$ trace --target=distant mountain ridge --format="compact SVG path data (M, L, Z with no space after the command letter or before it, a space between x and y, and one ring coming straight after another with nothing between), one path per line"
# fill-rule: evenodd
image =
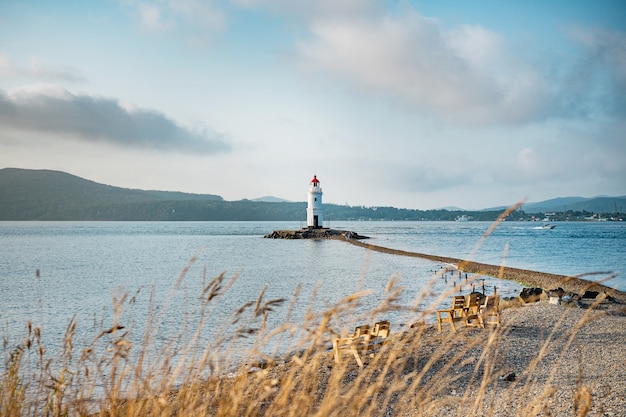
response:
M264 196L262 197L253 199L250 201L261 202L269 202L278 203L289 202L291 201L287 200L271 196Z
M570 211L586 211L594 213L623 213L626 208L626 196L615 197L599 196L590 198L578 197L564 197L556 198L540 202L524 204L522 208L525 212L530 213L563 212Z
M220 195L148 190L130 189L101 184L60 171L5 168L0 170L0 220L84 220L107 221L113 220L160 221L294 221L305 222L306 201L292 202L278 198L267 196L253 200L225 201ZM493 221L501 214L504 208L474 211L451 208L434 210L402 209L391 207L372 207L324 204L324 217L329 220L416 220L451 221L465 214L477 221ZM520 212L514 216L514 220L530 218L524 214L555 212L566 210L596 213L623 213L626 206L626 197L598 197L589 199L581 197L565 197L542 202L525 204ZM568 219L583 219L577 215Z
M559 212L568 212L566 211L581 212L586 211L592 213L623 213L626 209L626 196L611 197L609 196L598 196L589 198L581 197L561 197L538 202L527 203L523 204L521 208L524 212L532 214L538 213ZM507 207L502 206L500 207L493 207L485 210L502 210Z

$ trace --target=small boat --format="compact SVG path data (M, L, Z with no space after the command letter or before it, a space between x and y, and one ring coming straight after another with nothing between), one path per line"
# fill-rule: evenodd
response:
M466 215L463 215L456 218L455 221L460 222L466 222L470 220L470 217Z
M532 228L534 229L547 230L554 229L556 226L556 224L545 223L541 226L539 226Z

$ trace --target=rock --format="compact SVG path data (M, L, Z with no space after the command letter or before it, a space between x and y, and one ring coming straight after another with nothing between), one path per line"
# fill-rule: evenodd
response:
M516 374L513 372L509 372L509 373L502 375L499 378L499 380L504 381L510 382L515 381L516 377Z
M593 300L597 302L610 302L614 301L613 297L609 296L606 292L602 291L601 292L595 291L584 291L586 292L582 295L580 297L581 300L587 299L589 300Z
M561 298L564 300L568 302L573 301L577 301L581 298L580 297L578 294L572 293L567 293Z
M562 297L565 293L564 289L560 287L558 287L558 288L550 290L547 293L548 297Z
M549 303L552 304L556 305L560 305L561 301L561 297L557 296L550 296L549 299Z
M536 302L542 299L546 299L548 297L545 293L542 288L534 287L536 288L524 288L520 293L520 297L524 303L531 303Z
M599 294L599 292L595 291L591 291L587 290L581 297L581 298L586 299L596 299Z
M596 301L601 302L607 300L609 297L605 292L601 292L595 297Z
M580 297L576 294L571 293L567 293L562 297L561 301L561 305L564 305L570 307L581 307L580 301Z
M515 307L519 307L524 304L523 300L518 296L519 297L506 297L500 300L499 305L501 309L503 309Z

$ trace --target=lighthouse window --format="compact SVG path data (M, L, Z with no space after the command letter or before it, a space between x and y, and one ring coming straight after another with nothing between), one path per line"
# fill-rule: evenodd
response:
M317 198L314 198L314 201L317 201Z

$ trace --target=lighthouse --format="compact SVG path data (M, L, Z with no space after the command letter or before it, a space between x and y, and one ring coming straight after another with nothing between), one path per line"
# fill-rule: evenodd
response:
M320 183L315 174L312 180L311 179L308 195L307 218L307 228L323 228L322 196L322 190L320 186Z

